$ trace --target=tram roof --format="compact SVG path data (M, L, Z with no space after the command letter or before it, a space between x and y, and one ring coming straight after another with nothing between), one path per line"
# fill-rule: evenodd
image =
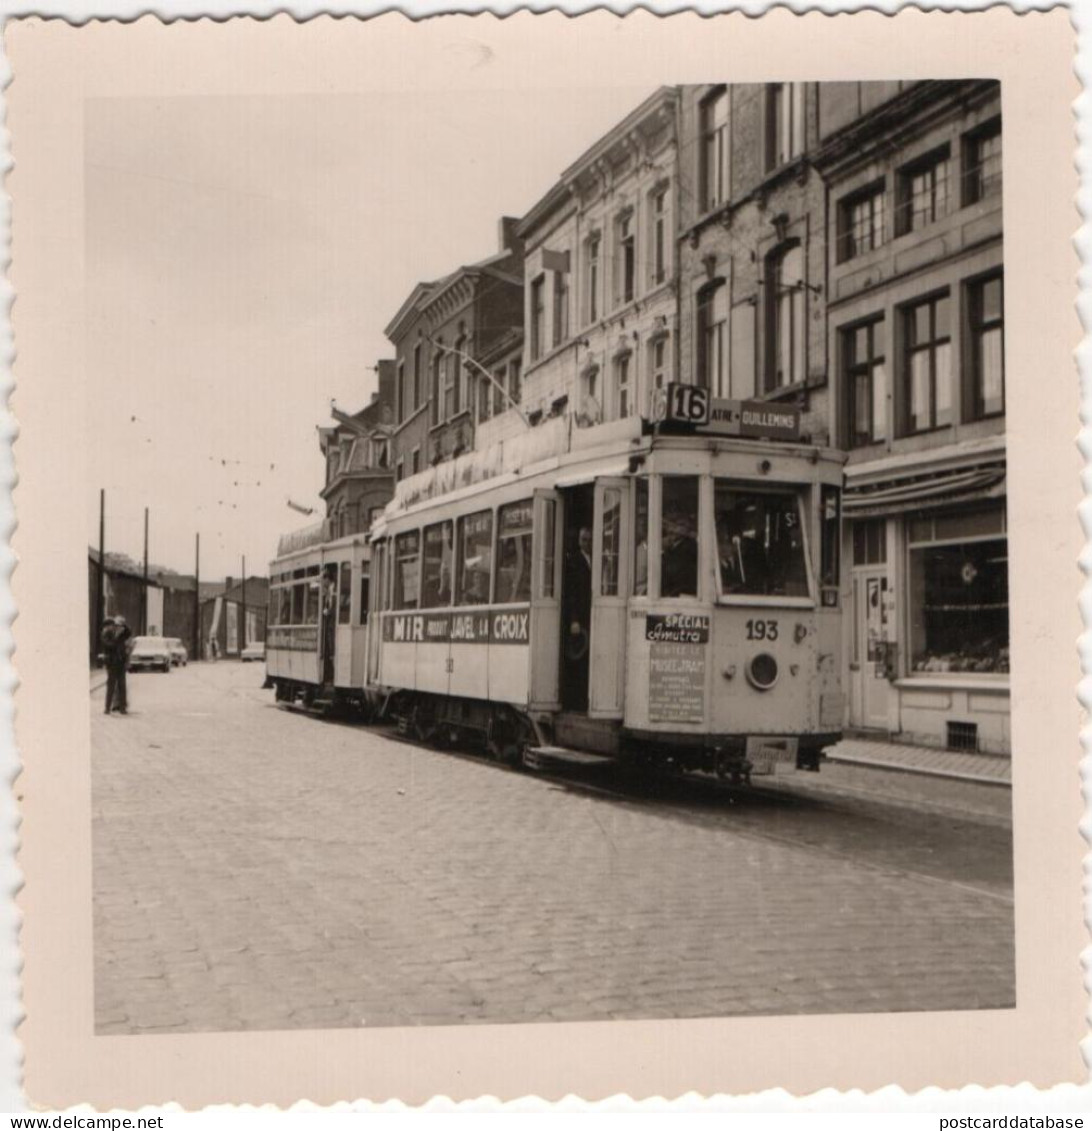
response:
M338 538L319 542L298 548L279 555L273 559L271 566L304 559L310 556L319 557L324 553L340 550L356 546L367 547L369 543L369 535L365 533L356 533Z
M566 418L559 417L531 431L425 470L398 483L395 496L371 528L370 537L383 535L390 521L443 505L473 498L542 475L554 474L552 486L568 487L606 477L630 474L634 457L646 457L656 451L693 451L736 452L758 457L789 457L814 462L845 464L845 454L839 450L795 442L679 434L652 435L642 430L640 418L631 417L594 428L568 430ZM534 437L540 442L528 444L527 437Z

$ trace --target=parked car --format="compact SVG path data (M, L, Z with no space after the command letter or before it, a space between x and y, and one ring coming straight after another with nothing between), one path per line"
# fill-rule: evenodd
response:
M180 639L176 638L165 638L170 651L172 663L176 666L180 665L185 666L188 662L188 651Z
M172 664L171 651L167 640L158 636L138 636L133 639L128 666L129 672L149 668L154 668L169 674Z
M253 642L245 647L241 654L241 658L242 662L264 662L265 658L265 646L264 642Z

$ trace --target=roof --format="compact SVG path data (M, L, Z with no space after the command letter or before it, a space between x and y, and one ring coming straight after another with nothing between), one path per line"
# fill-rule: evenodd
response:
M385 336L392 341L399 335L402 325L415 310L422 306L425 299L436 284L435 282L419 282L404 301L398 311L384 330Z
M246 605L263 605L268 601L269 579L261 576L247 577L246 584ZM236 583L222 594L223 599L228 601L241 602L243 585L241 581Z

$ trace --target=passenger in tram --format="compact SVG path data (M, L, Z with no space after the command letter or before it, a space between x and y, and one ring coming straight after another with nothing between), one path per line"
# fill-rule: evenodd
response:
M592 596L592 530L586 526L579 529L577 547L567 558L564 586L564 622L569 626L564 644L565 662L563 669L567 692L565 696L566 705L576 710L587 710L590 654L590 627Z
M743 593L758 594L763 592L767 574L764 551L758 542L754 515L737 509L727 509L718 514L716 523L722 588L728 593Z
M671 517L665 516L663 526L663 549L661 563L661 596L666 597L697 596L698 541L695 516L680 513Z

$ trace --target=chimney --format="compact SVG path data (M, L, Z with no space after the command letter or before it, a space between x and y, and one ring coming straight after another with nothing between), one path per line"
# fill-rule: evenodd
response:
M501 216L499 223L499 252L512 251L522 256L523 242L518 236L516 230L521 219L517 217Z
M395 400L396 363L394 359L378 360L377 366L378 378L378 400L384 404L393 405Z

